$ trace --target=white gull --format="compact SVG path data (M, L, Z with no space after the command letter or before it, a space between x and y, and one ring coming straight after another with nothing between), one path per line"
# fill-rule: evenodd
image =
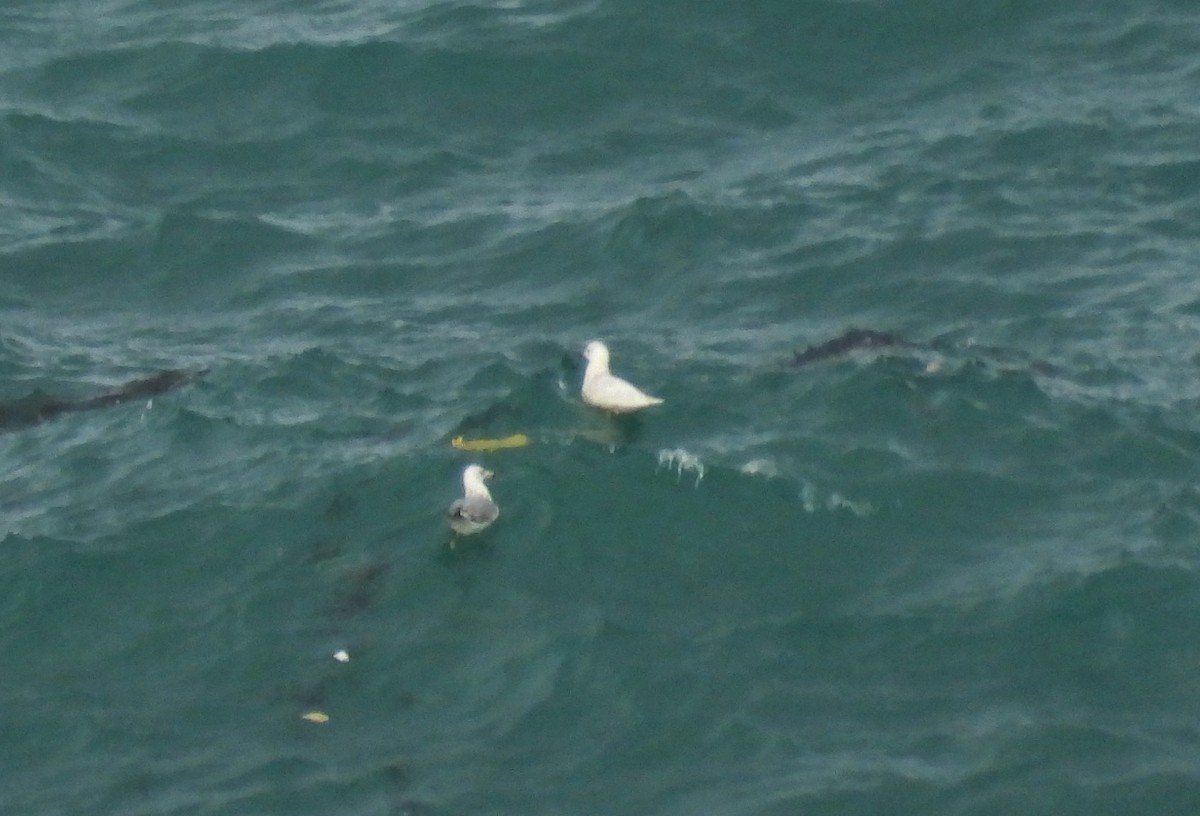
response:
M583 353L587 363L583 381L581 395L585 403L612 413L628 413L663 403L662 399L648 395L630 383L612 374L609 367L609 351L603 342L595 340L588 343Z
M484 482L493 476L492 472L477 464L470 464L464 469L462 478L465 496L454 501L448 511L449 522L452 529L460 535L469 535L480 532L496 520L499 515L499 510Z

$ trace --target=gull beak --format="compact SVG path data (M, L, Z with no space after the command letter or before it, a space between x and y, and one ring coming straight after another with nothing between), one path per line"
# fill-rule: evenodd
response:
M484 480L488 480L492 479L495 475L493 471L488 470L484 470L481 475Z

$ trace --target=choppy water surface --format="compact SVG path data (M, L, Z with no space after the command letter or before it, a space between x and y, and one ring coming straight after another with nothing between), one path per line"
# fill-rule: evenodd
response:
M1198 218L1200 214L1200 16L1187 4L908 0L721 3L506 2L71 3L49 0L0 8L0 399L86 400L163 369L209 372L181 388L0 432L0 806L15 813L794 814L1192 813L1200 806L1200 579ZM615 370L668 402L629 421L594 414L578 400L584 342L607 339ZM444 516L468 461L490 467L502 518L478 539L452 542ZM856 326L894 333L904 344L792 368L794 353ZM466 454L450 440L529 436L528 446Z

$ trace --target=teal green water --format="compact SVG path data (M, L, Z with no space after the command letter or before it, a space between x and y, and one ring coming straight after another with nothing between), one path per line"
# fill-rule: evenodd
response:
M1200 243L1200 18L1189 3L901 0L765 2L172 2L38 0L0 6L0 402L41 391L79 400L161 369L211 369L179 391L0 433L0 811L25 814L1012 814L1200 813ZM580 404L581 347L595 337L609 341L615 369L667 403L630 421L614 421ZM501 519L480 537L452 544L444 515L471 460L490 467ZM896 332L915 345L791 368L792 354L854 326ZM528 447L467 455L450 439L529 435Z

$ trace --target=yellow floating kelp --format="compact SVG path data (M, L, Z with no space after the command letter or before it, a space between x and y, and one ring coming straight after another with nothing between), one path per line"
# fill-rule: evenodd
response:
M467 451L480 451L485 452L508 448L515 448L529 445L530 439L526 435L517 433L506 437L493 439L478 439L468 440L461 436L456 437L451 440L451 444L457 449Z

